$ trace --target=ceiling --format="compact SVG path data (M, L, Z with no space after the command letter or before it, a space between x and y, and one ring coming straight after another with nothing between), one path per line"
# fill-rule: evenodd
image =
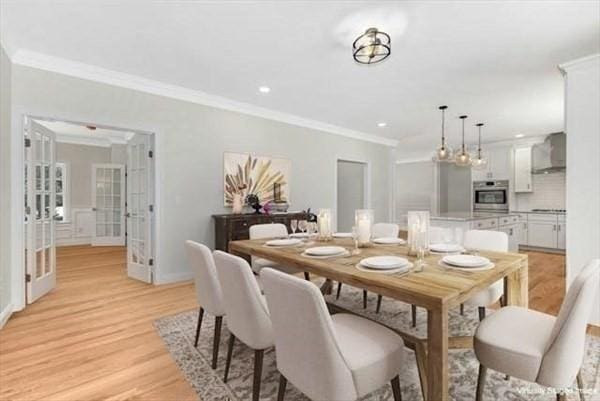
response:
M0 36L9 53L28 50L208 93L348 129L399 140L399 148L431 147L440 135L439 105L448 104L448 135L454 143L460 139L458 115L469 114L467 136L469 143L476 140L475 122L485 121L484 140L488 142L512 138L515 134L538 135L563 130L563 79L556 65L600 51L600 1L446 1L394 2L324 1L236 2L144 1L2 1L0 7ZM373 25L389 33L392 39L392 55L378 65L364 66L354 62L351 53L352 39ZM257 89L262 85L270 86L271 92L265 95ZM386 127L378 127L377 122L387 122Z
M133 137L134 133L125 131L98 127L91 129L84 125L59 121L54 121L36 120L36 122L46 127L55 133L57 142L65 143L107 147L113 144L126 144Z

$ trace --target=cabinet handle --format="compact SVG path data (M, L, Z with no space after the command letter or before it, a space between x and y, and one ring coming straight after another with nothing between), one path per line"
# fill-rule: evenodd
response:
M530 184L527 184L527 189L530 189Z
M561 226L560 225L556 226L558 227L558 231L561 231Z
M511 227L509 235L512 236L513 236L513 230Z
M553 225L553 231L556 231L556 225Z

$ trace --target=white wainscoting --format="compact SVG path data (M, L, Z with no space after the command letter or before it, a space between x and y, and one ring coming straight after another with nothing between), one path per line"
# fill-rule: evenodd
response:
M56 227L56 246L80 245L91 244L92 231L94 226L93 212L91 208L73 208L71 211L71 218L70 222L57 222Z

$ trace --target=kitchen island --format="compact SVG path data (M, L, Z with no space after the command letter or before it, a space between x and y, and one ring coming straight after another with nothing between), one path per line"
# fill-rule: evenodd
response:
M505 232L509 238L509 251L514 252L518 251L520 236L520 217L519 213L501 213L479 212L448 212L446 213L432 214L430 219L432 227L438 227L455 229L459 228L465 232L468 230L492 230Z

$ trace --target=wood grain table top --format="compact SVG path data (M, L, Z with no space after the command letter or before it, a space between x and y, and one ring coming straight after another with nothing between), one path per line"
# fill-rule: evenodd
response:
M315 241L311 244L292 247L271 247L265 245L265 239L253 240L231 241L228 249L233 253L257 256L271 260L279 264L296 267L304 271L316 274L329 279L345 283L406 302L429 309L439 309L457 305L499 280L527 265L527 255L511 253L489 252L478 252L482 256L487 257L496 266L490 270L472 272L441 267L438 263L442 256L432 254L426 257L426 265L422 272L387 274L366 272L355 268L362 258L374 256L402 256L414 263L416 258L408 255L407 246L373 245L367 248L361 248L361 254L325 259L308 258L302 254L307 247L337 245L352 251L354 242L350 239L336 239L326 242Z

